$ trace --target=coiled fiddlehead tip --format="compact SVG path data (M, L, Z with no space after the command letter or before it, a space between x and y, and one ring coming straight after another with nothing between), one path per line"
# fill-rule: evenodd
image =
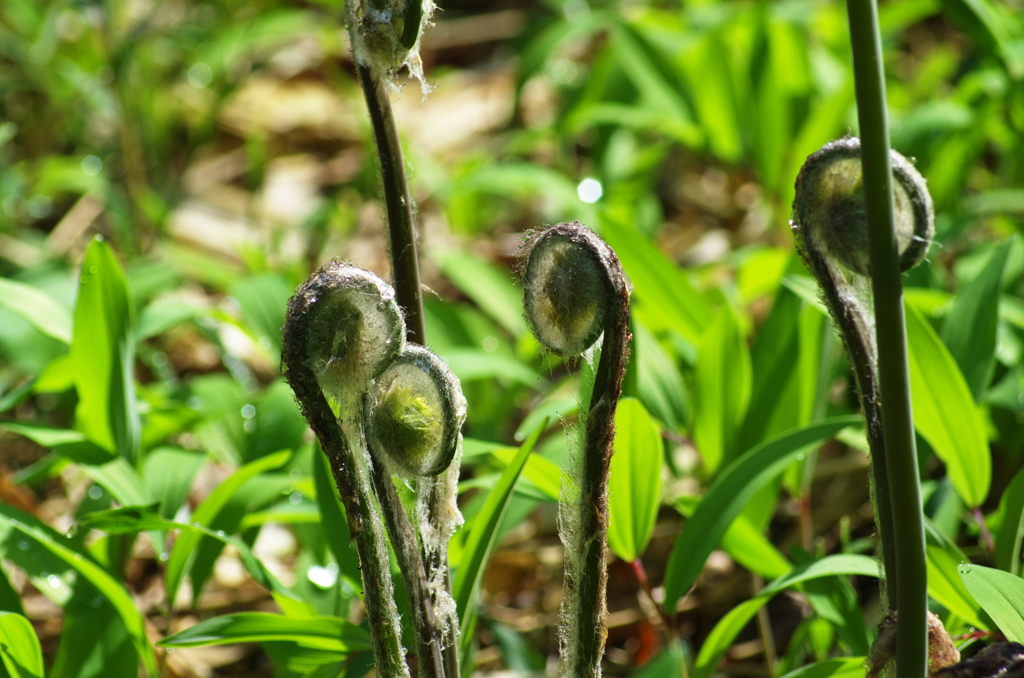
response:
M805 249L811 248L828 254L855 273L867 276L870 271L860 140L854 136L828 143L808 158L797 177L793 224L795 234ZM923 260L934 236L934 217L932 201L923 177L903 155L891 150L896 227L901 271L905 272Z
M579 356L595 342L605 329L607 315L616 298L616 287L624 284L620 265L611 248L592 231L578 222L558 224L536 235L527 235L528 258L524 275L524 305L526 319L535 337L546 347L561 356Z
M455 457L459 444L459 434L466 415L467 405L458 379L438 356L425 348L414 344L407 344L403 353L376 379L369 413L370 423L367 427L373 452L382 455L392 469L402 475L414 477L435 476L445 471Z
M300 363L312 372L325 395L336 400L344 396L354 396L365 389L369 381L384 371L403 351L405 344L405 323L393 289L373 274L338 260L332 260L320 268L303 283L289 302L284 334L282 357L287 375Z

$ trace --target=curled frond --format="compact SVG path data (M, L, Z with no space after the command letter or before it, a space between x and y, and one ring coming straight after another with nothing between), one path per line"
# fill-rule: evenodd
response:
M524 300L525 316L534 335L541 343L558 355L567 356L580 355L595 342L605 329L606 319L621 296L617 291L624 283L620 265L613 252L601 238L578 222L559 224L541 233L528 244L529 254L524 277Z
M405 325L392 288L373 274L333 259L315 272L297 291L290 301L284 332L283 360L286 371L300 362L312 372L325 395L337 400L356 396L366 388L370 380L382 373L401 353L404 347Z
M426 348L409 343L402 354L376 380L373 391L369 430L373 452L381 454L395 471L410 477L433 476L440 474L451 464L459 444L459 434L466 415L466 402L458 379L441 359Z
M808 158L798 175L794 205L794 230L804 245L829 254L851 271L861 275L869 275L870 268L860 140L853 137L830 142ZM893 176L895 223L902 272L915 266L923 259L934 236L934 218L932 201L923 178L908 160L896 151L890 151Z

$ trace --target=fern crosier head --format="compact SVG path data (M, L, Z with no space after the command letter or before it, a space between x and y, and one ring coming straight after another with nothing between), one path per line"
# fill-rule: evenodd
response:
M466 415L467 407L459 381L444 362L429 350L414 344L408 344L403 352L386 371L376 379L367 411L370 445L374 455L382 457L394 471L408 477L434 476L444 472L452 462L458 450L460 430Z
M544 346L561 356L579 356L595 342L604 330L611 307L621 295L617 294L616 286L624 285L621 267L614 253L598 236L578 222L559 224L528 240L529 253L524 276L524 305L526 318L534 335Z
M325 395L336 401L357 396L402 353L405 345L405 323L392 288L373 274L337 260L332 260L315 272L298 290L290 302L285 328L283 360L287 366L302 361L315 377Z
M794 205L793 228L802 249L827 254L853 272L865 276L870 274L867 221L864 195L860 139L851 137L828 143L808 158L797 177ZM901 270L905 272L923 260L934 236L934 217L932 203L925 181L909 161L896 151L890 151L893 177L895 223Z

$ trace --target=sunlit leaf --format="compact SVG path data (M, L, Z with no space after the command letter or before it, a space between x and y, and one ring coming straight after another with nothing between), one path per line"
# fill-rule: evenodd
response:
M11 678L44 678L44 671L41 647L31 624L23 615L11 612L0 611L0 661Z
M1004 571L977 565L966 563L959 566L958 571L968 591L986 613L991 617L1008 641L1015 642L1024 642L1024 580L1014 575Z
M0 277L0 306L5 307L20 316L44 335L66 344L70 344L72 339L72 321L68 311L47 294L31 285Z
M825 420L781 435L767 441L747 452L721 473L709 489L695 512L675 542L667 565L665 583L666 594L665 605L668 610L674 610L679 599L692 585L708 557L732 522L748 502L766 483L779 476L786 467L795 460L804 448L833 436L844 427L854 425L862 421L857 416L846 416Z
M266 613L249 612L220 616L206 620L170 636L159 642L162 647L192 647L250 642L291 641L305 647L325 650L338 653L340 659L351 652L370 650L369 633L361 627L336 617L316 617L308 619L299 619Z
M663 462L663 446L659 428L638 400L631 398L624 398L619 401L615 416L615 440L608 487L609 505L608 543L613 553L627 562L635 560L643 554L650 538L661 501L661 474Z
M79 291L74 313L74 328L71 352L76 388L79 400L76 415L77 425L91 441L134 462L139 450L141 427L135 401L133 306L123 271L111 248L103 241L96 239L91 242L82 263Z
M694 441L709 476L713 476L721 464L731 462L740 425L746 413L751 391L751 361L737 320L731 308L722 308L700 340L698 347L696 378Z
M991 462L984 425L969 388L952 357L925 319L913 307L907 306L906 313L908 346L914 425L946 465L949 478L955 490L969 507L977 507L986 499L991 480Z
M486 502L473 521L461 557L455 568L452 591L456 604L461 626L460 635L460 654L464 661L469 655L477 616L476 603L486 564L496 543L499 528L513 492L514 487L534 446L547 425L546 419L522 445L516 455L506 468L498 482L487 497Z
M695 662L692 678L711 678L718 663L738 635L756 614L758 610L779 592L802 582L826 576L855 575L877 577L879 572L878 562L866 556L856 555L834 555L806 565L794 568L791 572L765 586L755 597L736 606L719 621L705 640Z

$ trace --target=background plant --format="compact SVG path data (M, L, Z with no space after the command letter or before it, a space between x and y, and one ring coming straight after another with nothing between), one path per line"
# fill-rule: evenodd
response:
M795 258L786 226L796 170L811 151L855 128L845 6L835 3L508 3L490 13L448 2L423 52L435 91L423 107L415 84L396 102L421 221L424 271L426 336L462 381L470 409L460 504L468 522L453 544L452 559L481 564L463 584L453 581L465 632L463 662L539 670L555 649L550 625L561 567L550 522L565 443L557 416L573 419L589 373L541 352L527 331L509 262L524 229L574 218L594 227L615 250L632 282L633 358L624 385L636 454L658 462L662 491L612 493L611 624L605 672L635 674L690 662L696 674L757 661L781 674L820 659L828 669L857 672L873 629L874 564L852 557L869 548L862 439L849 429L818 452L800 448L857 422L849 377L810 281ZM143 4L10 1L0 6L0 212L2 447L4 494L2 607L30 618L52 675L131 675L148 644L200 618L239 614L218 641L256 640L213 658L182 649L154 658L182 676L203 661L295 674L367 665L366 635L358 626L360 589L340 510L278 368L284 305L295 286L321 261L340 254L387 277L369 136L343 38L340 4L179 2L136 13ZM915 160L935 200L937 250L906 278L912 388L926 397L913 402L922 470L931 604L955 638L971 627L1017 639L1016 621L983 594L988 569L1019 573L1021 364L1020 248L1022 100L1019 4L906 1L883 4L881 19L894 148ZM117 256L87 262L115 280L118 261L126 291L113 309L75 292L86 244L101 231ZM112 369L98 382L72 346L84 336L99 336L120 370L119 400ZM651 614L636 571L667 614ZM991 478L976 473L987 451L994 463ZM635 481L656 488L653 471Z

